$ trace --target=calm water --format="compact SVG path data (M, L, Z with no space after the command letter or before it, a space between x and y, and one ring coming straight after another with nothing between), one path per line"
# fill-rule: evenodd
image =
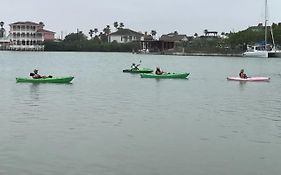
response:
M209 57L186 57L138 55L114 53L50 53L28 52L0 52L0 74L1 78L0 115L0 174L11 175L90 175L94 174L101 175L226 175L273 175L280 174L281 144L281 59L264 59ZM189 80L166 80L142 79L137 75L122 73L122 69L129 67L131 63L141 60L143 67L152 67L159 66L165 70L178 72L186 71L191 73ZM38 68L40 74L63 75L74 75L75 79L72 84L41 84L15 83L15 76L27 76L34 68ZM243 83L226 81L226 76L237 75L242 67L249 76L259 75L272 77L270 82L251 82Z

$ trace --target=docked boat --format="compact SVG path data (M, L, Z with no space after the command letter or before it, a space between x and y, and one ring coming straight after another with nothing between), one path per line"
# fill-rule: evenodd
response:
M268 53L268 57L271 58L281 58L281 51L279 50L272 50L274 51L269 51Z
M247 51L243 53L243 56L248 57L255 57L264 58L268 58L268 51L264 49L258 49L262 46L247 46Z
M174 73L166 72L160 75L148 73L144 73L140 74L141 78L150 78L165 79L186 79L190 73Z
M250 77L246 78L234 77L227 77L227 80L238 81L268 81L271 79L268 77Z
M264 39L264 43L253 46L247 46L247 48L246 52L243 53L243 56L247 57L251 57L268 58L277 57L281 58L281 50L277 50L275 44L272 27L271 25L270 29L271 37L273 42L272 44L268 44L267 41L268 41L267 37L268 33L268 29L267 22L268 22L267 15L267 10L268 12L267 5L267 0L265 0L265 22L264 20L265 27L264 25L265 30Z
M21 83L70 83L74 78L73 76L70 76L66 77L60 77L44 78L35 79L31 78L19 77L16 78L16 82Z
M137 69L127 69L123 70L123 72L130 73L152 73L153 71L153 69L147 68L139 68Z
M281 51L276 49L275 48L274 46L271 50L270 46L268 47L263 46L265 45L257 45L255 46L249 46L247 47L247 51L243 53L243 56L247 57L251 57L266 58L281 58Z

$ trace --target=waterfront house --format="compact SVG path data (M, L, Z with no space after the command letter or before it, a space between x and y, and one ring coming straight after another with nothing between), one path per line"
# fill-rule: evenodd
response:
M191 38L184 34L179 34L176 32L172 32L174 33L165 34L161 36L159 40L161 41L174 42L186 42L190 40Z
M189 37L185 34L178 34L175 30L175 32L167 34L162 35L159 40L160 42L161 40L163 47L162 45L163 50L167 50L174 49L176 45L187 42L191 40L192 40L193 37Z
M140 50L143 51L148 52L146 51L153 52L164 53L164 52L175 49L175 48L177 45L181 45L184 43L191 41L193 38L194 37L190 37L184 34L178 34L177 32L173 32L173 33L166 34L161 36L159 39L160 40L155 40L151 35L147 35L145 34L139 42Z
M50 31L44 29L44 25L42 22L38 23L27 21L25 22L17 22L10 24L10 32L9 37L11 42L10 45L10 49L13 50L44 50L43 42L47 40L54 40L54 38L55 32Z
M139 53L144 53L155 52L159 52L160 50L160 42L158 40L154 39L152 35L147 33L146 31L145 34L142 36L140 41L138 41L139 43Z
M111 42L116 41L118 43L127 43L135 41L137 41L141 40L141 39L144 35L142 33L134 31L130 29L125 29L121 28L117 30L117 31L110 34L109 35L109 41Z

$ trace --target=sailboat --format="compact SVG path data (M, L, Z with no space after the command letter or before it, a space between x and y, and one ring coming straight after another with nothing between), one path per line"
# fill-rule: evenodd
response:
M277 50L276 47L274 38L273 33L272 26L270 27L272 40L273 42L273 46L272 50L268 51L268 57L272 58L270 57L276 57L281 58L281 50Z
M247 51L243 53L243 56L248 57L259 57L263 58L276 57L280 57L281 59L281 51L276 49L273 34L272 27L270 28L271 30L271 35L273 43L273 47L272 45L267 43L267 36L268 32L267 21L268 23L267 14L267 9L268 11L267 4L267 0L265 0L265 39L263 44L252 46L247 46Z

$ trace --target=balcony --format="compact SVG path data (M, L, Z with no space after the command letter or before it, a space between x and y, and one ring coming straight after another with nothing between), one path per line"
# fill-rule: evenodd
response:
M33 40L40 41L44 41L43 37L38 37L28 36L30 37L24 36L10 36L10 39L13 40Z

